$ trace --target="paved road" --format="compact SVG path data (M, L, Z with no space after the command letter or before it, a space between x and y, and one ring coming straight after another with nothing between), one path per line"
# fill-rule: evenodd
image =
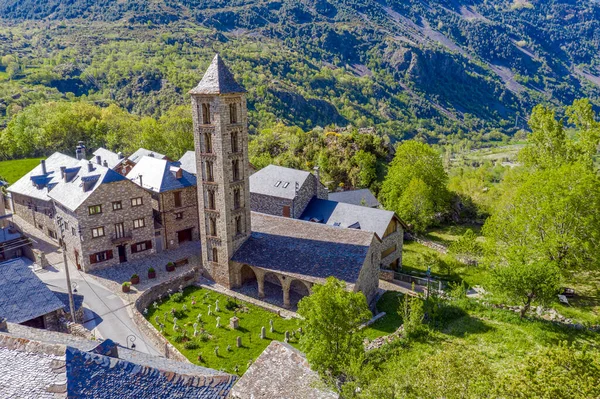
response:
M104 339L110 339L126 347L131 347L131 336L135 337L135 349L145 353L161 356L160 352L142 335L130 316L130 307L134 305L125 303L121 298L110 291L91 277L76 270L70 266L71 283L76 283L77 294L83 296L83 304L85 309L84 326ZM37 273L40 278L50 289L57 291L68 292L63 264L61 263Z

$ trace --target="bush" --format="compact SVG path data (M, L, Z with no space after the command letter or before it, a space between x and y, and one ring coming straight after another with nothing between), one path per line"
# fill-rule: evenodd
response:
M188 350L194 350L199 348L199 346L198 342L192 340L185 343L184 344L184 348Z
M131 283L127 281L125 282L123 282L122 285L124 287L130 287L131 285Z
M173 294L171 298L176 302L180 303L183 302L184 298L184 297L183 293L178 293L180 292Z
M209 333L203 332L199 334L199 340L202 342L208 342L210 338L208 334Z
M151 273L155 272L155 269L151 267L148 269L148 272L152 272Z
M133 274L131 278L132 279L138 278L140 277L136 274Z
M425 315L423 301L419 298L406 295L404 299L402 309L400 310L403 320L404 332L408 338L416 338L427 332L427 328L423 323Z
M232 311L235 309L239 308L239 305L234 301L230 299L228 299L225 305L225 308L230 311Z

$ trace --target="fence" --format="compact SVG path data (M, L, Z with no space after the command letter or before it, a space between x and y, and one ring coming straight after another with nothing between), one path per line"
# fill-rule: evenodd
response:
M398 272L394 272L394 279L412 284L419 285L425 287L431 287L431 289L436 289L442 292L447 286L448 282L440 280L433 278L422 277L403 273Z

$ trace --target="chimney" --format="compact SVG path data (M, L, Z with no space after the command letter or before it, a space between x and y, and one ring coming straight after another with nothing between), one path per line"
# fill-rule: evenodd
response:
M103 166L108 168L108 163L105 159L103 162Z
M91 161L88 161L87 167L88 171L88 172L92 172L94 169L93 170L93 165Z
M45 160L42 160L40 161L42 169L42 174L47 174L46 163L45 165Z
M143 186L143 177L141 173L138 177L139 177L139 183L142 188Z
M154 157L155 156L153 152L151 152L147 155L150 157Z
M62 166L60 167L61 179L65 179L66 181L65 177L65 173L66 167L64 166Z
M85 159L86 157L86 148L83 141L79 141L77 146L76 149L76 158L79 160Z
M102 162L101 157L102 156L98 155L94 158L96 158L96 162L98 165L102 165Z
M124 156L122 152L119 152L117 153L118 157L119 160L124 159Z

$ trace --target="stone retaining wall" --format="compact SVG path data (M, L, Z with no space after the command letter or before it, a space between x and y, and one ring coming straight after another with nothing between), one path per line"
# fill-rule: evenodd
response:
M147 308L162 295L166 294L168 290L178 291L180 286L186 287L194 284L199 277L199 270L195 268L188 272L171 280L161 283L143 292L135 302L135 307L132 308L133 320L144 336L149 339L156 348L160 350L165 357L179 361L190 363L190 361L173 346L143 315L143 311Z

